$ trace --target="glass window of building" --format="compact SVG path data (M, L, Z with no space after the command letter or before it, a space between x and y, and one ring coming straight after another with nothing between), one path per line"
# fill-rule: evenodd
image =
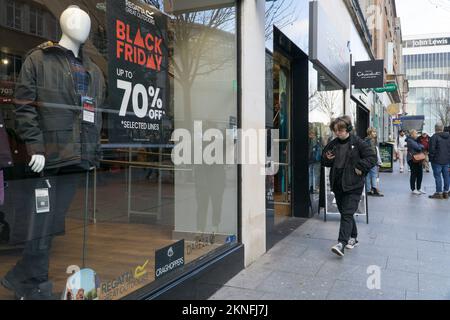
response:
M311 198L314 203L319 200L320 174L320 162L322 150L333 138L333 133L329 127L332 120L344 114L344 90L335 81L319 68L310 62L309 69L309 97L310 95L309 107L309 178Z
M237 28L237 12L235 1L215 1L211 8L197 1L75 0L45 1L35 7L33 1L0 0L6 7L6 27L1 26L0 42L8 54L0 53L0 120L6 139L0 141L8 159L0 168L7 186L0 199L0 278L6 279L0 287L0 298L105 300L118 299L147 290L155 290L192 268L196 262L227 250L238 241L238 171L235 159L229 153L236 145L236 130L238 125ZM82 22L73 28L72 21Z

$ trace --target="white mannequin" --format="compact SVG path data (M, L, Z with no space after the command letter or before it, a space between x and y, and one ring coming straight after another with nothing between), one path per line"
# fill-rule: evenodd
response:
M78 58L79 54L80 46L85 43L89 36L91 28L91 20L88 14L77 6L69 6L62 14L60 18L60 24L62 32L62 37L59 43L59 45L73 52L74 56ZM42 155L33 155L29 164L33 172L38 173L42 172L45 166L45 157Z

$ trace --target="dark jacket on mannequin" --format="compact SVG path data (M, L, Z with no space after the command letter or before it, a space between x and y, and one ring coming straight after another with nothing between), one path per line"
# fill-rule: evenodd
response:
M98 165L100 154L100 134L102 123L101 108L105 100L106 87L103 75L98 66L93 63L89 57L80 51L84 67L89 76L89 90L87 95L95 100L96 105L95 124L87 124L82 121L81 97L76 93L70 64L66 55L66 49L51 42L47 42L30 51L22 67L15 91L16 121L18 135L25 143L29 157L36 154L44 155L46 159L46 168L49 169L81 164L82 160L88 161L93 165Z

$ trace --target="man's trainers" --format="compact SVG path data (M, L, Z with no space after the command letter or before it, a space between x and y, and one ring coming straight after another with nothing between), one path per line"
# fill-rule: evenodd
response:
M342 243L338 243L338 244L332 247L331 251L337 255L341 257L345 256L344 255L344 247Z
M426 192L421 189L422 190L417 190L421 193L419 194L427 194L427 192Z
M417 195L421 195L420 191L416 190L415 190L411 192L413 193L411 194Z
M357 239L353 238L351 238L348 243L345 247L347 249L352 249L359 245L359 243Z
M436 193L430 196L428 197L431 199L444 199L444 197L442 193Z

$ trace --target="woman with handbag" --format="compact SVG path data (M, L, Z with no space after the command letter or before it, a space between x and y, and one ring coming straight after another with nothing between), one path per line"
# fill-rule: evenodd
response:
M407 159L411 169L410 184L411 189L413 194L416 195L427 194L421 188L423 176L423 162L425 159L425 154L423 153L424 147L423 145L417 142L418 134L417 130L411 130L410 135L407 139L407 149L408 147Z

